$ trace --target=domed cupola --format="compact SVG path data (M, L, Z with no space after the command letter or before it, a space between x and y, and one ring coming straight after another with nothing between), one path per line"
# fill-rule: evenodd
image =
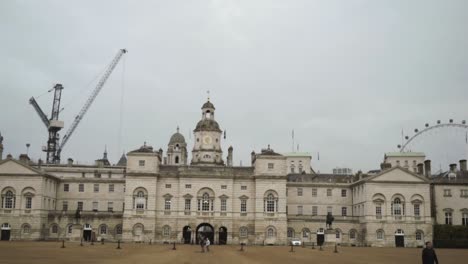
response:
M202 111L202 119L197 124L194 130L194 137L195 141L193 150L192 151L192 160L191 164L196 165L224 165L224 161L222 160L221 139L222 130L221 130L219 125L215 119L215 108L208 98L207 102L204 103L201 109Z
M184 137L179 131L179 127L177 127L177 132L172 135L169 142L168 147L167 155L168 165L186 165L187 163L187 145Z

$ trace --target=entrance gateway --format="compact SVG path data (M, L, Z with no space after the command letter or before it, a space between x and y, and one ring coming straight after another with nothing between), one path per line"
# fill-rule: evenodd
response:
M7 223L3 223L5 224L2 224L1 229L1 237L0 239L3 241L9 241L10 239L11 226Z
M402 229L398 229L395 233L395 246L398 247L405 247L404 238L404 233Z
M83 240L88 242L91 241L92 235L92 228L90 224L85 224L83 230Z
M319 228L317 231L317 245L319 246L323 245L325 239L325 235L324 230L323 228Z
M185 226L183 229L183 240L184 244L190 244L191 242L191 237L192 231L190 226Z
M200 244L201 240L207 237L210 241L210 244L214 245L214 227L207 223L203 223L199 225L198 224L196 231L196 243L199 244Z

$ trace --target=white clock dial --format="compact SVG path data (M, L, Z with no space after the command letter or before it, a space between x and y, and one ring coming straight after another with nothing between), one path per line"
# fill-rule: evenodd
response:
M204 143L207 144L211 144L212 140L211 137L207 136L206 135L203 139Z

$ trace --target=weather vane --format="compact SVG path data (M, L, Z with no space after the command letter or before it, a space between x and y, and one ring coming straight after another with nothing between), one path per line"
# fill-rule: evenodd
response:
M207 92L208 102L210 99L210 91L208 89Z

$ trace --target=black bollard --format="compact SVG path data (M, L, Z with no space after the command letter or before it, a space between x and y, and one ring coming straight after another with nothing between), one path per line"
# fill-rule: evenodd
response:
M314 242L312 242L312 249L315 249Z
M66 241L62 240L62 244L61 248L65 248L65 243L64 242Z
M175 242L173 242L173 246L172 250L176 250L176 246Z
M83 246L83 239L81 238L80 242L80 246Z
M302 242L302 248L305 248L305 242Z
M116 249L121 249L120 244L120 240L118 240L118 245Z
M336 242L335 244L334 253L338 253L337 246Z

